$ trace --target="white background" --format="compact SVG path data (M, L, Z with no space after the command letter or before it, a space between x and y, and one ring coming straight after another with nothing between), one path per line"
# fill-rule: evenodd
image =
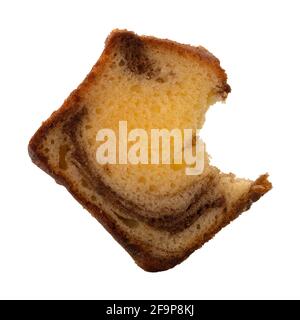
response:
M300 72L299 17L300 8L297 1L54 1L0 1L0 95L1 99L0 214L0 298L42 298L140 299L281 298L300 298L300 237L299 138L300 134L299 115ZM180 265L169 271L152 274L139 269L129 256L95 220L61 187L32 163L27 153L27 145L31 136L39 126L63 101L74 88L81 82L101 53L106 36L113 28L126 28L141 34L153 35L195 45L201 44L217 56L227 72L232 91L226 103L213 106L208 112L203 134L214 163L226 172L232 171L242 177L256 178L260 173L269 172L274 188L248 211Z

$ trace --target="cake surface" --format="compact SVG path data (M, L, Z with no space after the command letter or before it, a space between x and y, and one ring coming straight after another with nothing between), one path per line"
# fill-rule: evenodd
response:
M34 163L51 175L59 183L64 185L71 193L112 235L129 253L140 267L148 271L157 271L169 269L182 261L212 237L217 232L249 207L272 187L265 174L254 181L236 178L233 174L223 174L216 168L210 165L208 155L204 154L204 169L200 175L187 175L185 170L189 165L172 163L168 164L99 164L96 155L100 144L97 140L97 134L100 128L109 128L117 132L120 121L126 121L128 130L141 128L150 135L150 131L155 128L171 130L177 128L182 132L187 128L195 130L202 128L205 118L205 114L210 105L217 101L224 101L230 91L225 71L220 67L219 60L202 47L194 47L152 37L140 36L128 31L116 30L107 38L105 48L101 56L82 84L67 98L62 107L43 123L29 143L29 153ZM191 148L194 148L194 136L191 140Z

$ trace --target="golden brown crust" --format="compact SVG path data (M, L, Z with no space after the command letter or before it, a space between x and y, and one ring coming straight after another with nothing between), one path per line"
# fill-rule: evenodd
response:
M60 109L52 114L49 119L45 121L32 138L28 146L29 154L35 164L54 178L57 183L64 185L73 196L91 213L132 256L139 266L148 271L159 271L168 269L183 261L195 250L201 246L218 232L222 228L239 215L243 211L249 208L252 202L255 201L271 188L266 175L262 176L254 182L248 194L239 201L235 209L231 212L225 215L220 223L212 227L202 238L197 240L193 245L179 256L175 256L164 258L155 257L150 254L151 250L143 243L132 241L115 223L106 213L86 199L67 178L60 174L56 173L42 153L39 150L39 146L50 129L56 127L59 123L64 121L67 117L77 111L81 101L81 97L95 78L101 71L102 66L108 58L116 42L122 36L126 35L132 37L133 33L126 31L114 30L106 41L106 46L100 58L80 86L69 96ZM144 42L149 44L162 46L174 50L183 55L187 55L200 62L204 62L212 67L220 79L220 96L225 99L230 89L227 83L227 77L225 72L220 66L219 60L202 47L197 48L167 40L162 40L151 37L143 36L139 38ZM145 66L143 64L141 71Z
M201 63L205 63L206 66L210 66L212 68L222 84L219 89L219 94L222 99L225 100L227 96L231 91L230 87L227 83L227 76L225 70L221 68L219 59L218 59L206 49L204 47L200 46L197 47L186 44L182 44L177 42L166 39L160 39L150 36L138 36L134 33L126 30L113 30L106 40L106 47L109 52L111 49L122 37L137 38L142 42L149 45L163 47L172 51L174 51L183 56L187 56Z

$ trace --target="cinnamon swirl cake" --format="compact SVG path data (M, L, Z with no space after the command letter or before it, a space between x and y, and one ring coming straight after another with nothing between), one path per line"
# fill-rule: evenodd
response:
M246 210L272 187L265 174L254 181L236 178L233 174L225 174L210 164L207 154L204 155L204 171L198 175L187 175L185 170L187 163L153 164L122 164L98 164L96 157L99 142L96 138L99 129L106 128L118 131L119 121L127 121L128 130L141 127L148 133L152 128L181 129L200 129L204 122L206 112L209 106L217 101L224 101L230 91L225 71L220 67L219 60L202 47L194 47L152 37L140 36L128 31L116 30L107 37L105 48L100 58L82 83L66 100L60 109L52 114L42 125L29 142L29 153L34 163L53 177L59 183L65 186L70 192L112 235L129 253L140 267L148 271L159 271L169 269L184 260L242 212Z

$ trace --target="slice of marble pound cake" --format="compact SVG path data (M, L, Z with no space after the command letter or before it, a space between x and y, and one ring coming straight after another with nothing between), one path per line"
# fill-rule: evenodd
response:
M233 174L225 174L209 164L208 157L205 153L203 174L198 175L186 175L187 164L99 164L95 156L100 143L96 138L100 128L109 128L118 132L119 121L127 121L128 131L135 128L141 128L149 132L152 128L179 129L198 129L202 127L208 106L218 101L224 101L230 91L225 71L220 67L219 60L202 47L194 47L152 37L140 36L128 31L116 30L107 37L105 48L100 58L82 83L66 100L61 108L42 124L29 143L29 153L34 163L53 177L60 184L64 185L70 192L112 235L128 252L139 266L148 271L161 271L173 267L188 257L192 252L214 236L217 232L249 207L272 187L265 174L254 181L236 178Z

